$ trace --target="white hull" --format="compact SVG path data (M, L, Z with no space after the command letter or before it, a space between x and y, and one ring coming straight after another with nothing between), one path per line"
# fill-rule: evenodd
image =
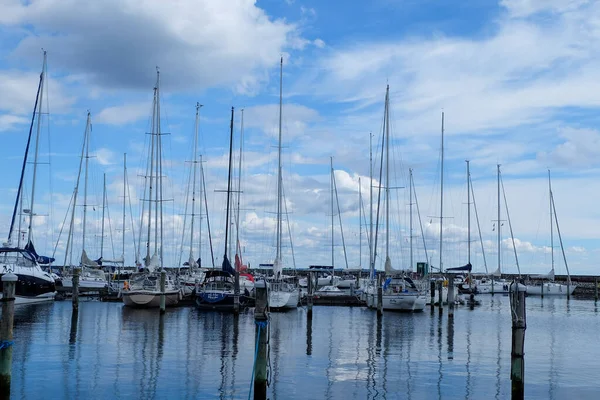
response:
M326 286L330 285L334 286L338 286L340 282L340 278L337 276L329 276L327 277L319 277L317 280L317 285L318 287L322 286ZM303 278L298 281L298 282L301 287L308 287L308 278Z
M281 309L288 309L297 308L299 300L299 291L278 291L270 290L269 295L268 304L270 308Z
M22 305L33 304L44 303L54 301L56 292L50 292L39 295L31 297L27 296L15 296L15 305ZM0 299L3 297L1 292L0 294Z
M109 286L107 281L90 280L82 279L80 278L79 285L79 290L98 290L105 289ZM72 277L65 277L61 279L63 288L71 290L73 286L72 281Z
M352 286L357 286L357 281L353 279L343 279L342 281L341 279L337 285L338 288L343 289L348 289Z
M508 294L510 291L510 286L511 282L505 281L495 281L493 286L491 282L487 283L476 283L478 294Z
M421 311L425 308L426 302L426 296L421 294L394 294L392 295L383 295L383 310L400 311Z
M545 283L542 285L527 285L526 291L527 295L536 296L541 296L543 291L544 296L548 295L553 296L567 296L567 294L572 295L576 287L575 285L570 285L567 291L567 285L563 284L555 283L550 283Z
M122 291L123 304L126 306L144 308L155 308L160 306L160 301L161 293L156 291L136 290L131 291ZM166 306L173 306L178 304L182 293L178 290L165 291L165 302Z

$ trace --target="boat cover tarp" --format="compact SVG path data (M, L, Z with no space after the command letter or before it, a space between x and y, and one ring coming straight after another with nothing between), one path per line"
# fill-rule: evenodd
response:
M232 266L226 254L224 257L222 265L222 271L230 274L233 275L235 274L235 271Z
M50 264L55 261L55 258L44 256L42 256L38 255L36 251L32 242L28 241L27 245L25 246L25 250L26 250L31 254L33 255L36 260L39 264Z
M460 267L447 268L446 271L466 271L470 272L472 269L472 265L473 264L469 263L465 265Z

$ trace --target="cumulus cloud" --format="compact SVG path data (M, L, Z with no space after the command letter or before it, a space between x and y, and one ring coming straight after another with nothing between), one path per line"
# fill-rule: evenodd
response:
M132 103L118 106L108 107L101 110L95 118L95 122L113 125L121 125L135 122L142 118L147 117L151 115L151 111L147 103Z

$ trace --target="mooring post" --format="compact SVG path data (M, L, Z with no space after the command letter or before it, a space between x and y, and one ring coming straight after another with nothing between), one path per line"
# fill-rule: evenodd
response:
M377 314L382 316L383 312L383 286L382 277L383 277L380 273L377 277Z
M2 302L2 319L0 322L0 398L5 399L9 399L11 382L13 333L14 305L15 288L18 278L18 276L10 272L2 276L3 293Z
M598 300L598 279L597 276L594 280L594 299L596 303Z
M307 302L307 316L308 318L312 318L313 306L313 281L314 277L313 272L309 272L307 289L308 287Z
M443 281L439 281L437 282L438 290L438 306L441 310L443 307Z
M72 304L73 310L78 310L79 296L79 284L80 272L80 268L76 267L73 269L72 286Z
M526 292L526 287L518 284L517 279L511 284L510 291L510 301L512 320L512 340L511 363L511 384L512 400L524 399L524 342L526 326L525 296Z
M239 272L236 267L234 281L234 312L235 314L239 314L240 308L240 298L239 300L240 294L239 273Z
M259 400L267 399L267 345L269 337L268 316L268 290L266 281L262 280L255 283L255 313L254 311L256 329L255 330L255 347L256 351L253 377L254 381L254 399Z
M541 288L541 297L543 300L544 296L544 284L542 281Z
M447 294L448 300L447 298L449 308L448 313L449 311L448 318L451 319L454 317L454 288L455 290L453 278L449 276L448 281L448 296Z
M164 314L166 310L165 285L166 287L166 271L162 270L160 276L160 293L161 291L160 300L160 314Z
M435 302L435 298L436 282L432 280L430 282L430 297L431 295L430 306L433 307L434 307Z

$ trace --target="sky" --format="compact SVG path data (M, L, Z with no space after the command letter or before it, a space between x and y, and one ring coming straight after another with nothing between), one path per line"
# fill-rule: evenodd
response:
M556 274L565 274L565 258L572 274L599 274L598 212L600 143L600 51L600 3L586 0L493 0L450 2L427 0L377 0L362 2L282 0L180 1L2 0L0 4L0 118L2 184L0 188L0 226L7 238L45 49L47 53L47 71L42 100L43 107L33 126L33 139L39 134L32 235L39 253L56 256L58 264L77 262L83 245L83 209L87 209L85 250L90 257L118 258L123 252L128 265L144 256L147 239L142 209L151 130L153 91L160 70L160 109L163 144L163 249L165 266L176 266L187 260L190 252L205 265L212 265L207 223L209 217L215 264L220 265L224 253L225 219L230 116L234 106L234 206L240 193L239 221L232 219L234 241L239 235L244 263L271 263L275 256L275 228L280 62L283 58L282 171L285 196L282 255L285 266L332 265L338 268L368 267L369 195L374 186L374 222L376 218L378 186L390 187L390 217L387 225L382 202L377 240L377 268L383 268L388 232L390 260L395 268L409 269L412 237L413 270L418 260L440 265L441 116L444 112L444 165L442 267L466 265L470 248L475 271L496 270L511 273L520 272L534 274L551 270L553 242ZM83 175L75 211L72 259L64 256L71 217L68 208L75 188L88 110L91 116L87 200L83 201ZM190 238L190 173L201 163L205 178L207 209L195 202L194 236ZM386 85L390 87L390 180L379 179ZM31 209L34 148L32 144L24 184L24 208ZM123 231L123 153L127 154L128 193ZM196 102L200 105L198 162L193 163ZM469 161L478 220L472 198L468 201L465 159ZM242 110L244 115L241 179L237 186ZM498 225L497 164L502 173L501 214ZM556 213L551 233L548 169ZM337 201L331 202L331 161L334 169ZM415 197L411 199L409 168L413 171ZM102 207L104 174L108 207ZM371 152L374 178L369 186Z

